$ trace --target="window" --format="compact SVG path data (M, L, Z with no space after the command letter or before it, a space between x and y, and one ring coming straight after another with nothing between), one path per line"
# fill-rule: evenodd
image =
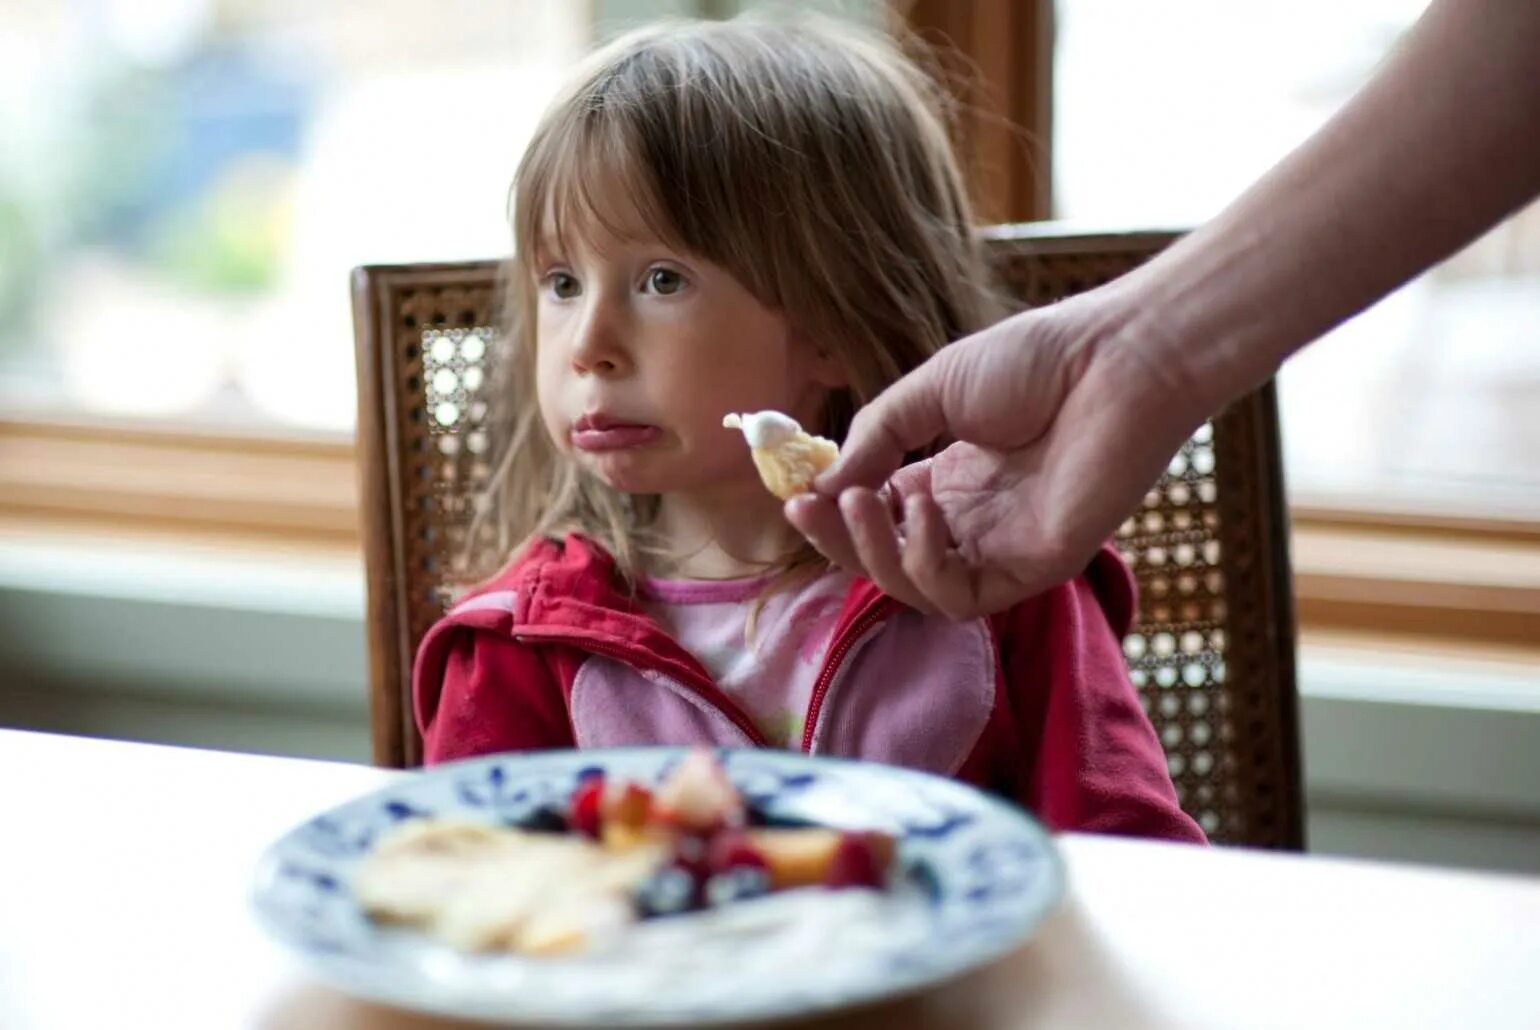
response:
M541 108L590 33L586 5L535 0L348 3L343 0L80 0L43 4L0 0L7 29L0 42L0 234L9 242L0 253L0 407L25 414L107 415L228 429L347 434L353 422L354 392L347 272L357 263L467 258L507 252L504 199L511 170Z
M64 0L48 4L0 2L0 279L0 518L85 519L133 530L200 528L355 546L350 434L355 394L345 272L356 263L488 257L507 252L504 200L513 164L557 80L592 36L660 15L732 15L758 0L596 0L592 3L382 0L364 6L336 0ZM1296 358L1281 376L1301 615L1309 623L1532 645L1540 630L1540 326L1540 207L1530 209ZM879 21L887 14L958 45L986 85L971 99L975 184L997 217L1040 217L1047 202L1041 155L1051 154L1053 216L1091 225L1183 229L1212 215L1342 104L1422 11L1427 0L1316 0L1263 7L1212 0L1030 0L962 5L930 0L805 0L805 5ZM1027 161L1014 161L1002 117L1024 126Z
M1096 224L1188 227L1215 213L1332 114L1357 89L1425 8L1427 0L1324 0L1264 6L1201 0L1148 4L1133 1L1063 0L1058 8L1055 98L1055 215ZM1288 478L1296 508L1535 522L1540 516L1540 205L1536 205L1312 346L1287 365L1280 378Z

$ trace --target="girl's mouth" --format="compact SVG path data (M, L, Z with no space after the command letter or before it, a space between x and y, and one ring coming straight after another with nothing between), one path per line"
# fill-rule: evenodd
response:
M661 429L653 425L629 422L599 413L582 415L572 426L570 437L573 447L586 452L602 452L629 449L644 446L653 442L661 435Z

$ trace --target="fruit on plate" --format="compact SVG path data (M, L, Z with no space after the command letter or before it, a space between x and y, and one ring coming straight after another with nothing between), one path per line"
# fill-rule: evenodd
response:
M383 834L354 877L354 892L366 912L379 921L415 926L458 949L547 955L579 952L638 919L672 916L739 902L791 888L883 888L894 861L894 839L884 833L813 826L749 826L749 807L713 753L701 749L685 755L655 787L599 775L584 776L563 808L549 805L532 810L515 826L495 826L463 819L411 819Z
M697 834L708 834L742 825L746 814L745 801L711 751L695 750L685 755L659 786L654 799L656 820L679 831Z

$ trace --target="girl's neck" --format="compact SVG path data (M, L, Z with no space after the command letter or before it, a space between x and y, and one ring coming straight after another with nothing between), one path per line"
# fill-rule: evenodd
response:
M648 573L661 578L700 579L734 579L762 575L797 549L799 539L784 518L781 502L755 481L701 491L662 494L654 527L668 557L651 560Z

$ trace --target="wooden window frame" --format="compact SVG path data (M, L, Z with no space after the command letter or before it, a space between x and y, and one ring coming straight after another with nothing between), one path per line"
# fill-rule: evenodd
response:
M985 224L1044 220L1052 217L1052 82L1054 19L1054 0L890 0L890 13L898 25L924 44L956 101L954 137L967 174L979 221Z

